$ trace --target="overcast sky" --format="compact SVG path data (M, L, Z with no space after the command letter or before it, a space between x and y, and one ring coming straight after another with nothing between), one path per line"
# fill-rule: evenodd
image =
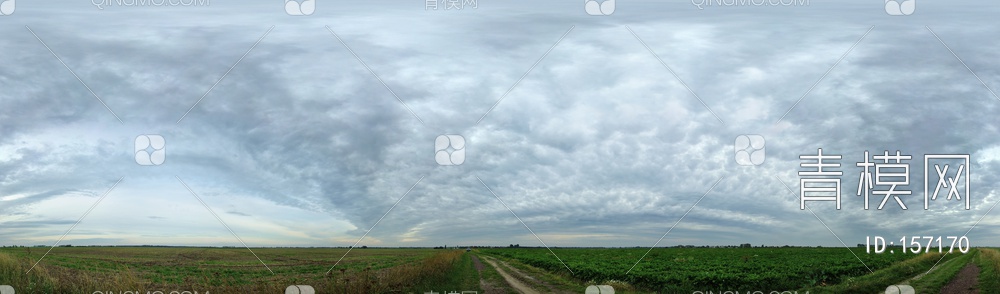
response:
M968 232L973 245L1000 245L1000 212L985 213L1000 200L1000 99L990 89L1000 89L1000 24L995 20L1000 4L987 1L919 1L912 16L889 16L880 1L809 1L807 5L692 5L691 1L618 1L611 16L589 16L580 1L478 1L478 7L428 9L423 1L320 1L312 16L288 16L280 1L213 1L207 6L94 6L92 1L18 1L15 12L0 20L0 245L52 245L71 229L61 244L146 244L243 246L233 232L249 246L351 246L371 229L358 246L429 246L462 244L548 246L652 246L670 229L658 246L738 244L852 246L871 236L960 236ZM901 197L909 209L904 212L892 199L879 211L880 196L872 196L869 211L856 193L865 151L911 154L909 195ZM842 154L842 210L830 202L806 202L811 211L799 209L799 155L817 153ZM969 154L970 188L970 211L960 201L939 199L923 210L923 185L935 186L937 174L925 181L923 154ZM465 136L465 160L461 165L443 166L435 162L435 138L447 134ZM765 138L764 163L744 167L735 160L734 142L743 133ZM161 135L165 142L164 162L150 166L137 165L134 145L138 135ZM959 164L952 164L947 176L954 177Z

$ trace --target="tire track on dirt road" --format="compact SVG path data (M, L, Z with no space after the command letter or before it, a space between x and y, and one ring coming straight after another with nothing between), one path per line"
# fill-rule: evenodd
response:
M958 294L977 294L980 292L977 287L978 283L978 277L981 270L974 262L970 261L962 268L950 282L941 289L941 293Z
M477 255L471 255L471 259L473 263L474 267L479 275L480 279L480 288L482 288L484 294L505 294L508 292L500 287L489 281L483 277L483 270L485 269L485 265L481 262Z
M501 268L496 262L487 257L484 257L483 260L495 269L503 278L509 285L521 293L526 294L539 294L541 293L526 285L519 280L514 277Z

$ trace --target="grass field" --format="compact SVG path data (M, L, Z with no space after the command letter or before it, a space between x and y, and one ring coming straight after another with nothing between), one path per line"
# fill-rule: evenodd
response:
M0 248L0 285L12 285L20 293L136 293L182 291L205 293L283 293L287 285L311 285L320 293L414 293L458 291L476 291L480 293L519 293L507 278L541 293L582 293L587 285L605 284L614 286L618 293L684 293L738 291L794 291L816 293L882 293L887 285L910 284L921 293L938 293L965 265L973 264L979 267L978 286L980 293L1000 293L1000 252L993 249L975 249L966 254L866 254L863 248L852 248L858 259L845 248L655 248L632 267L647 250L639 248L553 248L554 252L572 269L572 273L545 248L480 248L472 251L431 249L354 249L332 271L328 272L347 250L330 248L255 248L256 257L244 248L128 247L61 247L53 249L31 272L26 272L49 248ZM938 260L942 260L931 273L924 275ZM258 261L257 256L265 262L273 274Z
M462 262L464 250L407 249L354 249L332 271L328 272L347 249L309 248L259 248L253 250L275 274L270 273L246 248L75 247L62 247L54 249L28 274L32 264L44 254L47 248L3 248L0 252L0 284L6 283L15 286L19 293L93 293L97 291L112 291L141 290L141 294L150 291L192 291L219 293L282 293L288 285L310 285L322 293L367 293L419 291L413 287L432 285L461 286L455 285L453 268Z

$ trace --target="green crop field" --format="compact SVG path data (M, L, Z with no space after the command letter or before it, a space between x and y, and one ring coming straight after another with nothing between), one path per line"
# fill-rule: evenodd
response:
M807 287L841 283L850 277L861 276L869 273L865 265L874 270L885 268L904 260L918 256L911 254L866 254L863 248L852 248L864 264L844 248L658 248L651 251L633 268L632 267L648 249L557 249L553 251L575 272L571 275L584 280L602 281L613 280L626 282L637 287L660 290L671 293L716 290L794 290ZM540 249L500 250L488 250L489 253L518 260L531 265L554 271L568 270L544 248Z
M552 248L553 252L572 269L572 273L545 248L477 248L468 253L464 250L359 248L352 251L330 272L347 249L321 248L255 248L256 257L244 248L132 247L56 247L30 272L26 272L49 248L0 248L0 283L14 286L18 293L148 293L178 291L194 293L283 293L287 285L311 285L320 293L415 293L457 291L475 291L479 293L519 293L518 287L510 285L510 277L541 293L582 293L588 285L600 284L613 285L618 293L701 293L795 291L801 293L882 293L887 285L910 284L921 293L938 293L966 265L977 265L981 270L978 277L980 293L998 293L1000 253L993 249L976 248L965 254L868 254L861 248L733 248L658 248L651 250L640 248ZM267 264L271 271L264 267L257 257ZM935 270L923 276L936 263Z
M521 263L527 268L536 268L570 277L582 284L610 284L627 291L617 292L658 293L735 293L753 293L760 290L764 293L791 291L815 293L883 293L887 286L897 284L910 284L910 279L926 272L940 260L941 269L914 280L914 287L927 290L918 293L935 293L981 250L974 250L966 254L944 254L936 253L914 254L867 254L863 248L797 248L657 248L652 250L636 265L649 248L607 249L553 249L554 253L571 269L572 273L545 248L496 249L481 249L482 253ZM993 260L978 258L980 267L995 271L989 275L980 275L981 284L996 285L996 268L1000 266L996 259L996 250L983 249ZM982 289L980 293L999 293L1000 289Z

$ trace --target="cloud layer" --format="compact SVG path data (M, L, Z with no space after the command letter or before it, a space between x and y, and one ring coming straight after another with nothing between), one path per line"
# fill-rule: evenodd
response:
M922 2L913 16L893 17L864 1L791 7L695 7L686 2L621 2L612 16L587 16L580 5L480 1L478 9L426 10L417 1L410 5L373 1L339 7L320 5L312 16L287 16L280 6L212 4L206 7L112 7L102 10L80 3L22 5L0 25L5 62L0 77L0 244L53 244L118 181L122 179L62 242L73 244L241 245L232 232L252 246L350 246L368 232L360 245L401 246L541 244L525 225L550 246L651 246L673 227L658 246L684 244L854 245L868 236L963 235L978 222L969 235L974 245L1000 245L997 216L983 216L999 199L996 173L1000 172L999 99L990 89L1000 88L994 4L943 6ZM907 212L890 202L885 210L864 210L862 198L855 195L864 151L912 154ZM971 210L941 199L923 211L923 154L971 154ZM798 206L799 155L817 152L843 155L842 211L831 203L811 202L810 207L827 226ZM160 166L138 166L133 159L133 140L140 134L160 134L166 139L166 161ZM439 166L434 160L433 140L444 133L465 136L467 160L460 166ZM766 162L760 166L739 166L734 159L733 140L743 133L766 137ZM87 85L83 85L46 49L47 45Z

